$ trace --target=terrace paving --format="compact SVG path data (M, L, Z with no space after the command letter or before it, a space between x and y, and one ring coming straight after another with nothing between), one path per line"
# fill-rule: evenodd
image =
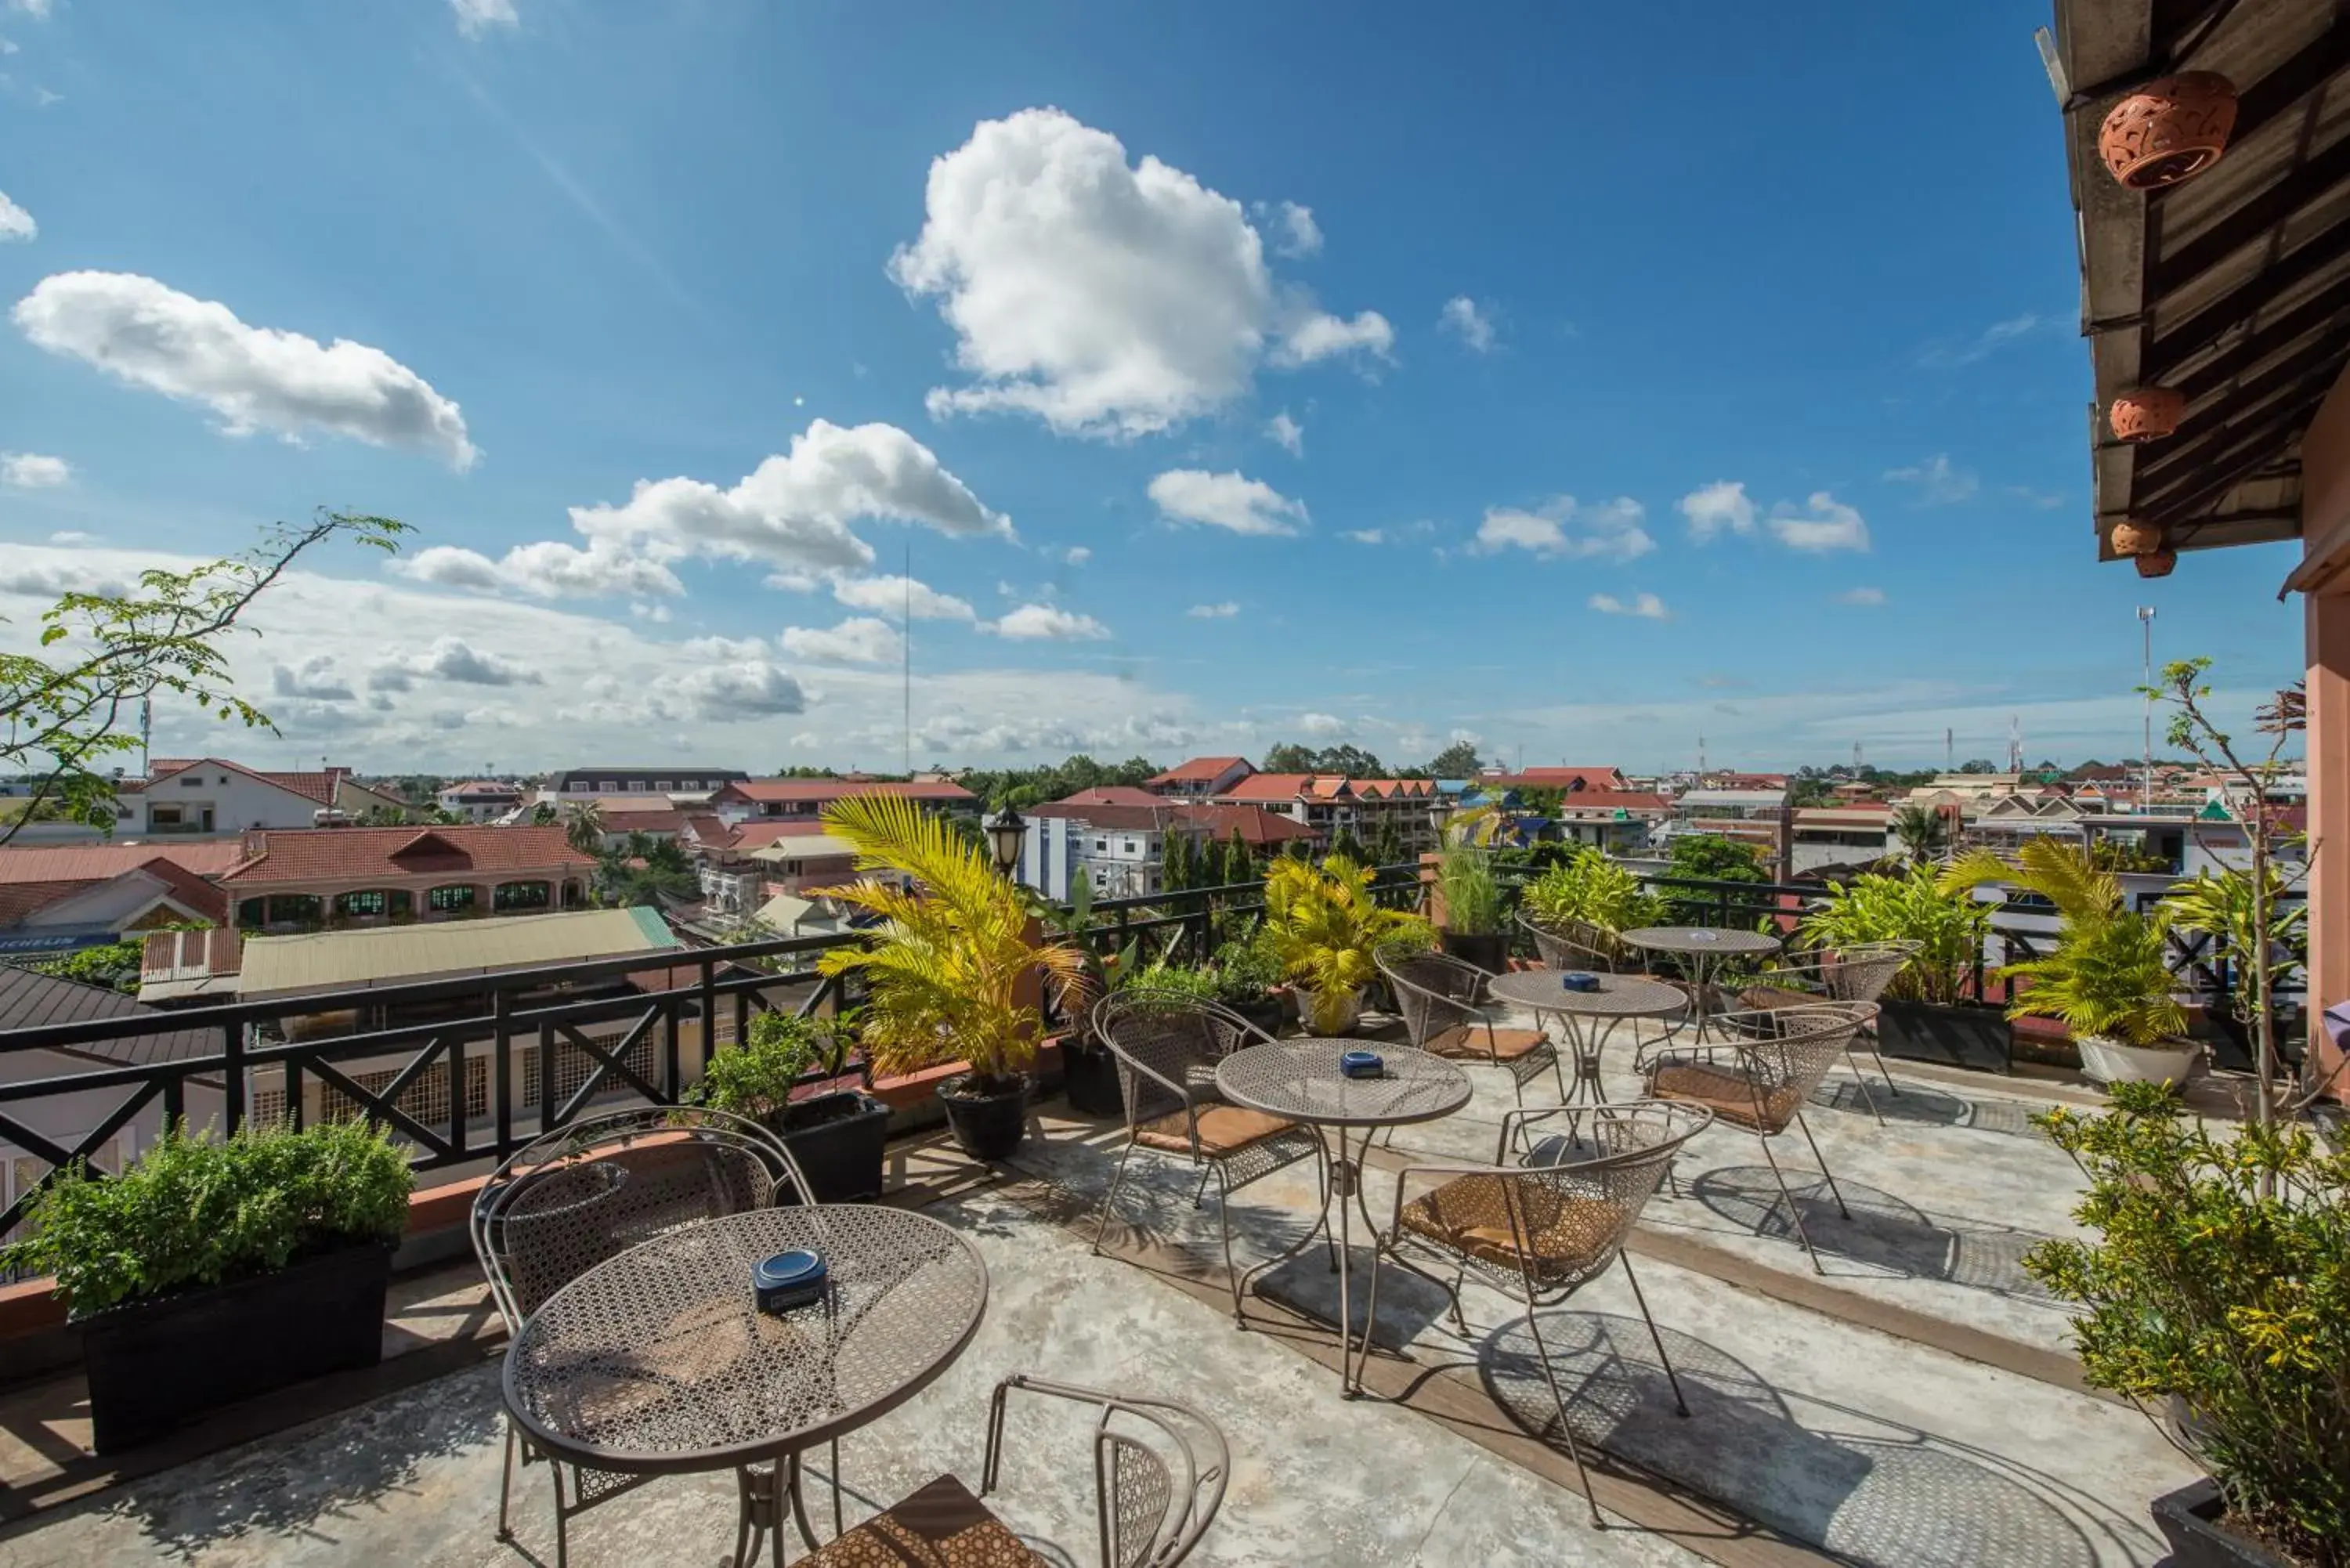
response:
M1192 1176L1141 1155L1104 1257L1089 1254L1094 1209L1123 1134L1052 1114L1003 1179L948 1192L927 1210L972 1237L993 1274L988 1319L963 1358L921 1397L843 1445L854 1514L948 1469L976 1481L987 1390L1012 1369L1191 1399L1225 1426L1236 1456L1233 1489L1194 1563L1438 1565L1863 1563L2067 1568L2152 1563L2160 1554L2144 1501L2192 1478L2186 1465L2137 1411L2082 1390L2064 1345L2064 1315L2022 1276L2014 1257L2036 1235L2066 1233L2078 1173L2022 1120L2039 1103L2025 1087L1905 1078L1899 1114L1880 1129L1840 1075L1810 1115L1857 1218L1805 1210L1828 1272L1817 1277L1752 1179L1770 1179L1751 1135L1720 1127L1693 1142L1635 1241L1642 1282L1693 1411L1678 1417L1620 1270L1543 1315L1581 1440L1609 1455L1596 1479L1610 1528L1592 1529L1523 1329L1506 1300L1470 1283L1467 1339L1452 1334L1440 1290L1386 1270L1367 1399L1341 1399L1331 1334L1287 1308L1335 1310L1335 1281L1317 1249L1267 1275L1245 1334L1231 1324L1212 1207L1194 1209ZM492 1565L522 1560L492 1539L501 1452L494 1366L475 1366L314 1423L44 1513L0 1536L0 1568L166 1561L209 1565L369 1561ZM574 1522L575 1563L721 1562L733 1545L733 1484L724 1476L660 1480ZM1090 1469L1080 1428L1035 1411L1015 1431L1003 1512L1072 1563L1092 1561ZM1399 1131L1366 1180L1373 1213L1385 1214L1396 1168L1417 1157L1488 1157L1511 1090L1503 1074L1472 1068L1478 1097L1460 1116ZM1304 1233L1315 1199L1311 1168L1293 1168L1238 1195L1234 1243L1245 1264ZM522 1552L552 1562L546 1472L534 1469L518 1487L515 1520ZM477 1297L453 1273L413 1294L459 1322Z

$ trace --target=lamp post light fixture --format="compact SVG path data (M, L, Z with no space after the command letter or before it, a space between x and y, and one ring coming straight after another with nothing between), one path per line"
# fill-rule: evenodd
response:
M1021 857L1027 823L1008 802L984 826L996 868L1008 878L1013 877Z

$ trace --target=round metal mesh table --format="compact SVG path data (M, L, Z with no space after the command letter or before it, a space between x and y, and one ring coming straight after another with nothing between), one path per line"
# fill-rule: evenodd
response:
M1781 940L1754 931L1701 927L1659 927L1627 929L1620 934L1621 940L1644 950L1695 957L1746 955L1778 951Z
M606 1472L656 1473L743 1467L796 1453L878 1417L928 1386L966 1346L983 1315L988 1282L984 1263L963 1238L929 1217L877 1205L759 1210L684 1227L633 1247L574 1280L540 1306L508 1349L504 1374L504 1403L532 1438L556 1457ZM829 1275L825 1299L776 1315L756 1310L750 1274L756 1261L800 1247L821 1252Z
M1248 1047L1224 1057L1215 1069L1218 1093L1231 1102L1298 1122L1344 1127L1406 1125L1440 1118L1464 1106L1471 1097L1471 1083L1459 1068L1428 1053L1383 1042L1340 1039L1295 1039ZM1347 1078L1339 1070L1339 1056L1354 1050L1372 1051L1384 1058L1384 1075L1375 1078Z
M1313 1229L1274 1259L1252 1268L1243 1282L1300 1253L1318 1237L1333 1239L1337 1276L1342 1394L1359 1395L1361 1366L1367 1366L1374 1324L1365 1321L1358 1348L1351 1328L1351 1219L1359 1210L1374 1246L1373 1263L1376 1284L1378 1228L1362 1198L1361 1162L1376 1128L1436 1120L1466 1106L1472 1096L1471 1081L1458 1067L1425 1051L1382 1042L1340 1039L1292 1039L1247 1047L1223 1058L1215 1070L1218 1093L1231 1103L1316 1127L1335 1128L1338 1138L1321 1214ZM1339 1071L1340 1055L1354 1050L1372 1051L1383 1058L1385 1071L1377 1078L1349 1078Z
M1559 971L1535 970L1494 976L1486 986L1491 997L1535 1011L1538 1021L1544 1014L1557 1014L1566 1031L1575 1075L1565 1099L1571 1104L1581 1097L1602 1103L1607 1098L1601 1075L1601 1061L1605 1046L1617 1028L1630 1019L1678 1017L1690 1007L1690 996L1683 988L1647 977L1601 973L1594 975L1599 989L1586 992L1564 987Z

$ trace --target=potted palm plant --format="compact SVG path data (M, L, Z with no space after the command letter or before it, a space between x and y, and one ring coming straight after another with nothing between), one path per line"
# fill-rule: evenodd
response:
M1262 923L1251 919L1218 946L1208 968L1215 981L1215 999L1268 1035L1278 1034L1284 1020L1284 1006L1275 991L1284 978L1283 963Z
M2040 1016L2061 1020L2074 1037L2085 1075L2099 1082L2184 1082L2200 1047L2178 1038L2187 1023L2166 959L2167 918L2158 910L2149 915L2126 909L2120 882L2079 847L2042 837L2024 846L2013 866L1980 848L1952 862L1943 874L1944 885L1959 890L2002 881L2040 896L2054 907L2062 921L2054 950L2047 956L2002 967L2001 977L2032 982L2008 1003L2008 1017Z
M223 1405L333 1372L372 1366L380 1359L390 1254L405 1229L412 1179L405 1155L382 1134L355 1123L328 1122L304 1128L247 1128L223 1141L172 1127L120 1176L98 1179L79 1165L60 1171L30 1208L25 1239L0 1250L0 1270L51 1275L82 1334L96 1450L114 1453Z
M2009 1025L2000 1008L1969 1000L1968 992L1989 936L1993 906L1976 899L1971 887L1944 883L1935 867L1920 862L1898 874L1863 873L1847 883L1829 882L1827 896L1806 912L1797 930L1801 945L1825 954L1888 943L1908 943L1916 951L1880 998L1877 1044L1885 1056L2003 1072L2009 1064Z
M2210 1480L2154 1500L2152 1510L2180 1568L2350 1568L2350 1382L2342 1370L2350 1364L2350 1162L2320 1151L2305 1125L2249 1122L2222 1138L2181 1116L2176 1089L2167 1085L2115 1085L2106 1114L2052 1111L2036 1119L2087 1174L2090 1187L2074 1213L2091 1237L2042 1242L2023 1263L2058 1298L2081 1309L2073 1332L2086 1382L2156 1409L2168 1406L2175 1439L2209 1471Z
M1437 868L1437 889L1443 913L1440 934L1442 950L1492 973L1500 973L1506 966L1508 943L1505 900L1490 850L1468 841L1454 841L1442 851Z
M850 1025L840 1020L824 1021L769 1011L754 1017L742 1044L712 1054L687 1100L757 1120L775 1132L791 1150L811 1189L803 1199L812 1202L856 1201L881 1195L889 1108L859 1088L835 1088L795 1099L802 1083L837 1084L857 1042Z
M1332 855L1319 866L1285 857L1274 860L1267 876L1265 931L1285 975L1297 991L1302 1020L1311 1033L1326 1036L1342 1034L1356 1023L1364 990L1378 974L1372 952L1391 943L1415 941L1424 946L1433 942L1435 931L1421 916L1380 906L1370 892L1374 873L1344 856Z
M985 851L946 819L898 796L849 796L825 808L826 829L853 846L861 881L828 892L881 920L871 946L827 949L817 962L824 974L861 973L868 989L859 1029L868 1062L877 1073L898 1075L953 1064L963 1069L941 1082L937 1091L957 1143L975 1160L1008 1158L1024 1134L1032 1067L1040 1039L1044 987L1065 994L1083 978L1083 963L1076 943L1045 935L1021 890L994 868Z

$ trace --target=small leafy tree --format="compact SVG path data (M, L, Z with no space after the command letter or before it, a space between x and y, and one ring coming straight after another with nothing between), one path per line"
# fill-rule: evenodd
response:
M1483 764L1472 742L1458 740L1435 755L1427 765L1426 772L1432 777L1445 779L1464 779L1477 776Z
M604 810L599 803L592 800L567 805L565 826L567 841L571 847L584 854L598 856L601 854L606 829Z
M236 694L225 649L249 607L306 551L339 535L390 554L409 526L388 517L322 511L307 525L276 525L253 552L178 572L151 569L124 595L68 592L42 615L37 654L0 653L0 772L30 777L34 785L21 813L0 826L0 845L41 814L58 815L110 831L116 819L111 779L102 771L109 760L140 749L135 719L157 697L183 699L222 721L275 730L265 711Z
M1669 876L1692 880L1760 885L1769 882L1758 850L1749 844L1714 834L1691 834L1673 838L1669 859ZM1716 916L1716 906L1711 892L1701 891L1672 897L1665 916L1669 924L1708 925Z
M2264 1125L2275 1115L2279 1101L2274 1011L2279 928L2275 868L2277 843L2284 835L2266 802L2266 791L2288 738L2305 728L2305 695L2299 685L2280 691L2258 716L2258 730L2270 738L2265 754L2251 761L2212 719L2207 708L2212 689L2203 680L2212 660L2200 657L2165 664L2159 685L2142 689L2144 695L2172 709L2166 734L2170 744L2191 753L2209 768L2228 774L2246 794L2243 825L2251 853L2245 885L2242 929L2251 982L2251 1007L2259 1090L2256 1116Z
M1930 807L1916 805L1905 805L1892 814L1889 826L1913 861L1923 862L1939 858L1950 843L1950 819L1942 813Z

